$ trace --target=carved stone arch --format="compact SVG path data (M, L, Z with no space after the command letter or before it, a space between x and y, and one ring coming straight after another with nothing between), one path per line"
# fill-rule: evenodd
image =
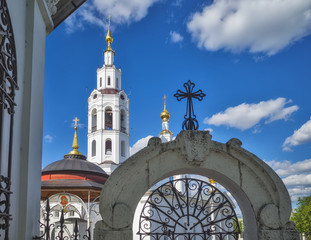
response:
M177 137L175 141L164 143L158 138L151 138L147 147L130 157L112 173L102 190L100 204L100 212L103 220L96 224L94 239L133 239L132 224L135 210L140 200L150 187L161 180L173 175L188 174L196 174L211 178L218 182L228 190L236 200L242 212L245 226L244 239L248 240L277 239L299 240L298 232L289 220L291 213L291 201L285 185L277 174L264 162L256 156L241 147L242 143L237 139L232 139L224 144L211 140L212 136L206 131L182 131Z

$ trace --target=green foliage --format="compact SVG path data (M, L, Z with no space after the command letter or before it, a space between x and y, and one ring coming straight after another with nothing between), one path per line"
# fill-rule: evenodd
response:
M297 230L301 233L305 233L307 237L308 236L311 236L311 196L309 196L307 197L299 198L298 201L297 208L295 209L291 218L291 220L295 222Z

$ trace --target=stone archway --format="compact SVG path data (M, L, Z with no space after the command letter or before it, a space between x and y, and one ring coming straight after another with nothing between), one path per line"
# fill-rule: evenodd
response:
M237 139L232 139L224 144L211 140L212 136L207 131L182 131L173 142L162 143L158 137L150 139L148 146L131 157L115 170L106 183L101 193L100 210L103 220L96 224L94 235L94 239L99 240L126 240L132 239L132 224L135 210L138 203L147 190L156 183L163 179L172 175L185 174L196 174L212 178L221 184L231 193L238 203L243 215L245 226L244 239L250 240L275 239L298 240L299 236L293 224L289 220L291 212L291 201L286 188L279 176L266 164L259 158L241 147L242 143Z

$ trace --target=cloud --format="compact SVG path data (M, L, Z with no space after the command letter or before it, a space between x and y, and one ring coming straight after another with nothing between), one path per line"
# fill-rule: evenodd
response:
M170 36L171 42L176 43L182 42L183 40L183 36L182 36L178 33L174 31L170 31Z
M304 124L298 129L294 131L293 135L289 137L287 137L283 144L283 150L286 151L292 151L291 147L300 145L311 141L311 119Z
M266 162L269 166L275 170L277 174L281 177L287 188L291 197L292 201L297 201L298 197L302 197L306 196L311 195L311 159L306 159L306 160L294 163L287 161L270 161Z
M139 151L145 147L147 146L149 139L153 137L153 136L150 135L146 137L138 140L131 148L130 146L130 155L132 155Z
M276 161L272 161L266 162L274 169L276 169L276 171L280 177L286 177L290 175L296 174L300 174L311 173L311 159L306 159L306 160L294 163L292 163L289 161L284 161L280 162Z
M200 11L194 13L187 24L187 27L198 47L212 51L216 51L222 49L233 52L248 51L252 53L264 53L268 55L273 55L289 45L310 34L311 32L311 4L310 0L228 0L216 0L210 5L206 6Z
M81 123L78 122L77 125L78 129L82 129L85 128L85 124ZM75 127L75 123L71 123L71 127Z
M53 139L53 138L54 137L49 134L48 134L43 137L43 138L46 143L52 143Z
M212 134L213 130L212 128L207 128L203 130L205 131L209 131L210 134L211 132Z
M205 124L211 124L217 126L224 125L230 127L234 127L241 130L245 130L251 128L257 124L262 120L265 119L265 124L268 124L274 121L284 119L282 120L287 120L291 114L299 109L297 105L286 107L285 106L293 101L289 100L288 101L284 98L278 98L266 101L262 101L258 103L249 104L243 103L237 106L228 108L223 112L216 113L212 117L203 119Z
M101 27L107 28L107 17L111 16L112 23L117 25L124 24L128 24L139 21L146 16L150 7L155 3L161 0L111 0L107 1L103 0L93 0L84 4L70 17L65 21L66 29L67 33L71 33L76 30L84 28L85 23Z

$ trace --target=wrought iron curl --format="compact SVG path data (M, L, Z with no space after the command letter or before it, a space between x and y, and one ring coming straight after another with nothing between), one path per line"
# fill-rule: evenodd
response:
M233 207L224 194L214 186L206 182L197 179L185 178L167 182L156 189L151 193L144 206L140 218L140 222L138 234L142 240L148 235L148 239L153 239L157 240L162 239L176 240L181 236L185 239L200 239L204 240L215 239L224 239L223 236L230 236L236 240L240 231L237 220ZM155 196L161 196L161 204L151 203ZM152 212L156 213L151 217L146 214L145 208ZM236 226L235 233L232 229L235 225ZM171 187L171 192L166 189ZM176 189L178 186L184 189ZM190 225L189 218L192 221ZM168 192L172 195L167 195ZM184 226L189 226L189 229ZM160 191L163 191L161 195ZM237 223L236 225L233 222Z

